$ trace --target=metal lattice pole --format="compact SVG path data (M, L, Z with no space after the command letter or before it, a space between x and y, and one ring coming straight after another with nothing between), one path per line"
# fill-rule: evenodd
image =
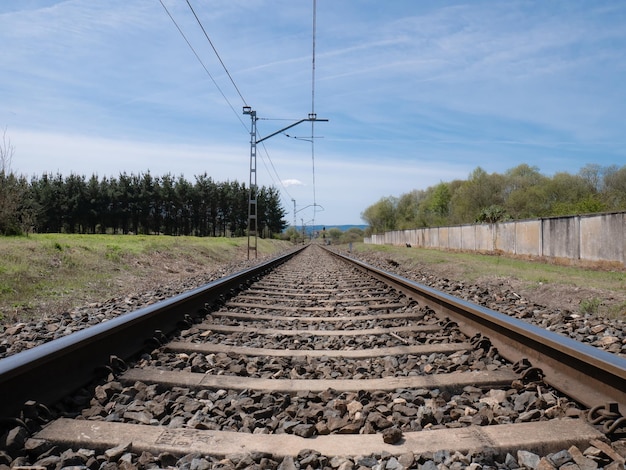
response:
M244 114L249 114L251 117L250 144L250 164L249 187L248 224L247 228L248 236L248 261L250 258L250 252L254 250L254 258L257 259L257 239L258 235L257 226L257 153L257 128L256 123L257 119L256 112L248 107L244 107Z
M257 159L256 157L258 144L303 122L313 122L318 121L327 122L329 119L318 119L315 113L309 113L308 118L300 120L274 132L267 136L257 139L257 116L256 111L252 110L250 106L243 106L243 114L251 115L250 146L250 173L249 196L248 233L248 259L250 259L250 251L255 251L255 259L257 256L257 239L258 235L257 224L257 166Z

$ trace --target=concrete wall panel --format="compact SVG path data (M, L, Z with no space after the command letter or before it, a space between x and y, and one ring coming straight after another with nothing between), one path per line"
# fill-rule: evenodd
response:
M438 240L440 245L439 246L444 249L449 249L449 236L450 228L448 227L440 227L437 229L438 233Z
M476 250L482 252L494 252L494 244L493 240L494 236L494 224L482 224L475 226L476 234Z
M581 258L596 261L618 261L622 263L626 263L625 255L625 238L626 226L623 212L619 214L609 214L585 217L581 217L580 222L581 245L580 246Z
M474 225L465 225L461 227L461 246L463 250L467 250L476 251L476 233Z
M541 256L542 250L541 241L541 220L534 220L530 221L516 222L515 227L515 235L516 239L515 244L515 253L522 255Z
M458 250L462 250L462 234L461 227L456 226L454 227L449 227L448 232L448 249Z
M495 250L505 252L511 253L515 253L515 222L508 222L504 223L496 224L494 232L494 244Z
M427 229L423 229L426 234L427 232L428 241L428 245L426 245L430 248L440 248L439 231L437 228L425 228Z
M543 219L542 234L543 240L542 244L543 248L543 256L556 258L579 259L580 255L579 233L580 227L580 221L579 217L561 217L557 218Z

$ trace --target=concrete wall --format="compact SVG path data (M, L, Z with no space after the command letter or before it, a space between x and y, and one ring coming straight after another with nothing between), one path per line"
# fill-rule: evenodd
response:
M476 233L474 225L466 225L461 227L461 249L463 250L474 251L476 248Z
M494 245L496 251L515 253L515 235L516 237L515 223L504 223L500 224L495 224L494 235L495 238Z
M455 227L449 227L448 232L448 244L447 248L455 250L462 250L462 232L461 227L457 226Z
M495 225L491 224L482 224L480 225L474 225L476 233L475 235L476 243L475 250L481 252L494 252L494 239Z
M542 242L541 220L534 221L530 221L514 222L515 226L515 249L514 253L519 255L542 256Z
M545 219L542 227L543 247L544 256L555 258L563 258L580 259L580 217L561 217L556 218Z
M597 261L609 261L620 260L625 263L625 238L626 226L625 213L618 214L607 214L594 217L584 217L580 219L580 232L581 236L580 251L581 258Z
M443 247L448 248L449 244L449 227L438 227L436 231L437 231L437 235L438 247ZM426 230L435 230L433 229L423 229ZM434 247L436 246L431 246Z
M365 243L380 244L403 245L408 243L413 246L457 250L487 252L501 252L519 255L591 261L619 262L626 265L626 213L615 213L583 216L561 217L500 223L427 228L412 230L395 231L376 235L366 239Z

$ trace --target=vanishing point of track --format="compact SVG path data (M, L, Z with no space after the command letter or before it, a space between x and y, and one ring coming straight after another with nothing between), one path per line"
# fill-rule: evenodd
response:
M523 449L543 453L602 440L626 426L626 360L402 279L314 245L183 295L0 361L0 387L3 391L2 416L19 416L34 433L34 442L47 442L61 447L98 449L127 448L136 453L225 456L250 452L278 459L309 449L328 458L350 455L384 455L405 457L446 450L501 455ZM43 409L39 402L52 407L57 418L41 426L33 409ZM81 387L91 390L89 397L69 400L65 398ZM97 368L102 378L93 378Z

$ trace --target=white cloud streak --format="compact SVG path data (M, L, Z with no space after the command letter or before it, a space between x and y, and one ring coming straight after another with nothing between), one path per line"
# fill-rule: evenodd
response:
M282 184L286 187L299 186L304 186L305 184L301 181L297 179L284 179L286 180L282 180Z

